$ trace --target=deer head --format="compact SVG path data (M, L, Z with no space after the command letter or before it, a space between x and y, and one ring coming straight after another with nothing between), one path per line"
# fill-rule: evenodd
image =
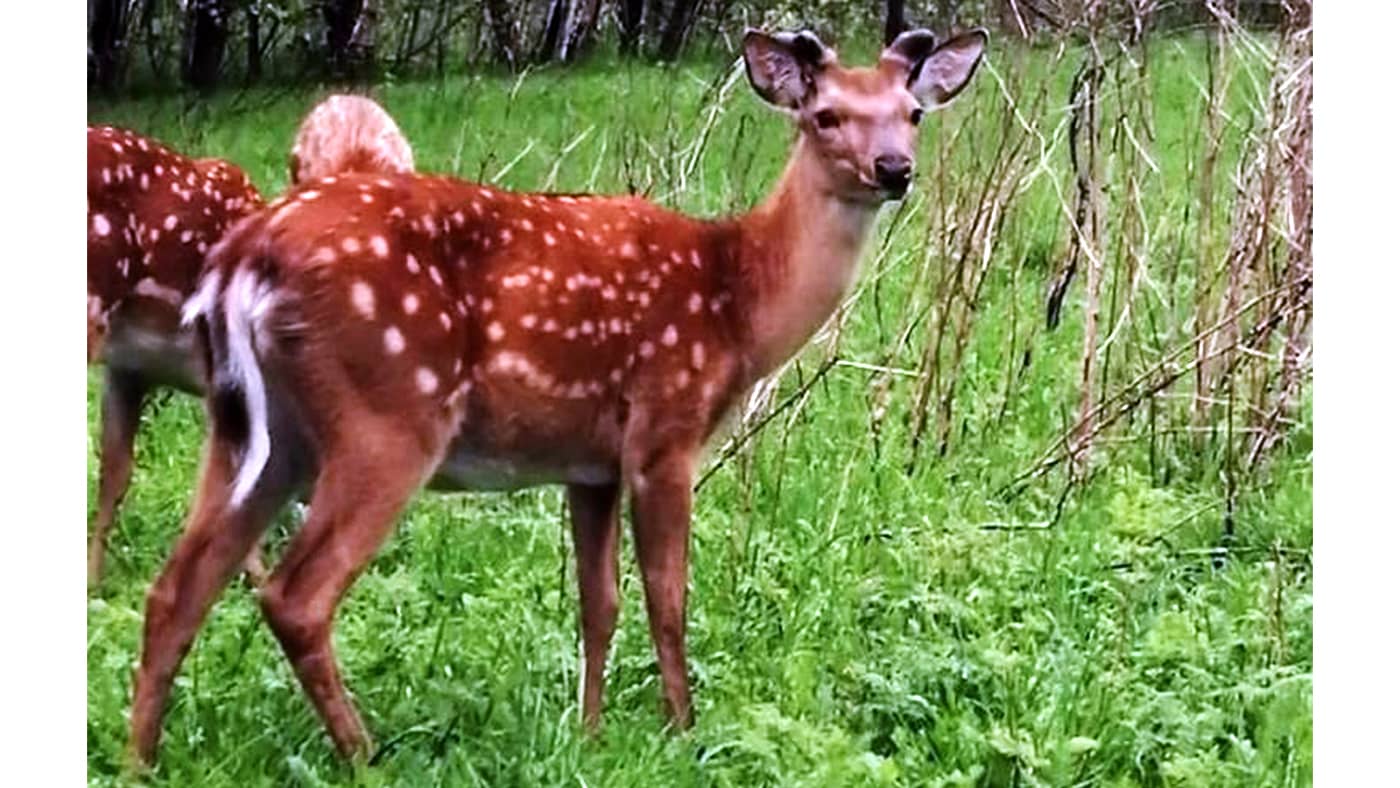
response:
M837 61L837 55L811 32L772 34L751 30L744 35L744 59L749 80L762 99L787 112L797 125L802 141L823 164L832 193L859 203L902 198L912 179L917 128L925 112L947 105L966 87L981 60L988 34L979 28L953 37L939 45L928 30L906 31L888 46L874 68L843 68Z

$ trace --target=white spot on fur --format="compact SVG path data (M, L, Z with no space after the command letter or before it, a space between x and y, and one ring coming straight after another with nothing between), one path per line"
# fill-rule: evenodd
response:
M388 243L384 237L379 235L375 235L370 238L369 245L375 255L382 259L388 257L389 251Z
M413 315L419 309L419 299L414 293L409 293L404 296L402 304L404 312L408 315Z
M93 228L95 233L100 236L108 236L111 231L111 225L107 218L102 214L95 214L93 217Z
M362 280L357 280L351 284L350 293L352 304L359 313L367 319L373 319L375 314L375 298L373 290L370 285Z
M420 367L416 370L415 377L416 383L420 392L426 395L431 394L437 390L439 383L437 375L431 370L426 367Z
M391 326L385 330L384 337L385 350L392 355L396 355L402 352L405 346L405 340L398 328Z
M505 330L499 321L493 321L488 326L486 332L489 339L494 342L499 341L505 336Z

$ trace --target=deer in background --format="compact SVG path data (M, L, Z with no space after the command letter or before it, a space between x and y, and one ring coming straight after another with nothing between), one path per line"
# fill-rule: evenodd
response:
M335 607L394 527L395 518L418 489L506 489L542 483L565 484L576 550L583 651L581 713L588 729L600 724L605 657L618 614L619 511L624 490L630 497L635 545L668 716L681 727L693 716L683 648L693 472L703 448L726 412L754 383L784 362L832 315L855 276L863 246L881 203L903 197L912 179L919 117L950 102L970 80L983 54L987 33L976 29L938 44L927 30L904 33L885 50L875 68L844 68L815 35L746 33L742 52L751 84L762 98L789 114L799 132L786 169L771 196L748 214L715 222L690 218L635 198L513 193L444 177L359 175L325 178L294 191L239 225L211 255L210 269L185 312L211 343L210 422L201 477L186 529L149 594L131 717L131 754L137 766L153 762L171 682L201 623L238 562L291 495L310 487L309 515L259 592L262 611L338 750L349 757L368 754L371 739L342 683L331 640Z
M206 376L192 331L180 327L180 307L197 284L207 251L233 222L261 206L262 200L242 169L220 159L191 159L154 140L125 130L105 126L88 128L88 362L105 364L101 412L98 509L92 532L88 564L89 585L99 582L104 562L107 534L131 480L134 442L146 396L157 386L166 386L198 394Z
M194 332L180 325L179 309L197 285L207 252L231 224L263 205L260 195L241 169L221 159L190 159L155 140L105 125L88 129L88 362L105 364L99 472L99 502L89 550L88 585L99 583L105 558L107 536L132 475L134 441L146 396L159 385L198 395L207 376ZM391 117L373 101L355 96L332 96L317 106L302 123L291 156L292 181L350 171L396 173L413 171L412 151ZM244 566L255 583L264 575L259 550L252 549Z
M409 173L415 171L412 150L393 119L379 104L368 98L352 95L333 95L322 101L305 117L298 130L289 160L290 183L295 185L348 172Z

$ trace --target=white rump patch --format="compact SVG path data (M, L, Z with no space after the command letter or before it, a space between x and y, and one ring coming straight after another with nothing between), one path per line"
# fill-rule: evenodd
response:
M249 431L248 444L242 456L232 490L230 502L233 507L239 506L255 486L270 455L270 436L268 428L266 392L254 348L254 331L258 320L271 307L271 289L259 283L253 271L241 268L231 278L225 304L229 372L239 381L248 415Z
M201 315L209 312L217 300L221 283L221 272L217 270L212 270L205 275L196 291L185 303L182 309L181 318L182 325L189 326Z

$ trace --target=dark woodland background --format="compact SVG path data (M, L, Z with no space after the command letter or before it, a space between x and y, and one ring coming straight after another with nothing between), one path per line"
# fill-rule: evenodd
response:
M1212 27L1225 15L1251 27L1272 28L1287 24L1296 13L1283 0L935 0L923 3L888 0L857 3L828 0L502 0L88 0L88 86L106 93L181 85L199 90L260 83L317 80L360 82L494 68L518 71L536 65L573 63L599 54L671 62L692 51L732 53L745 26L808 27L834 40L850 29L883 29L887 40L908 27L925 26L941 32L974 24L993 26L1001 36L1050 41L1067 34L1116 33L1133 40L1150 32Z

